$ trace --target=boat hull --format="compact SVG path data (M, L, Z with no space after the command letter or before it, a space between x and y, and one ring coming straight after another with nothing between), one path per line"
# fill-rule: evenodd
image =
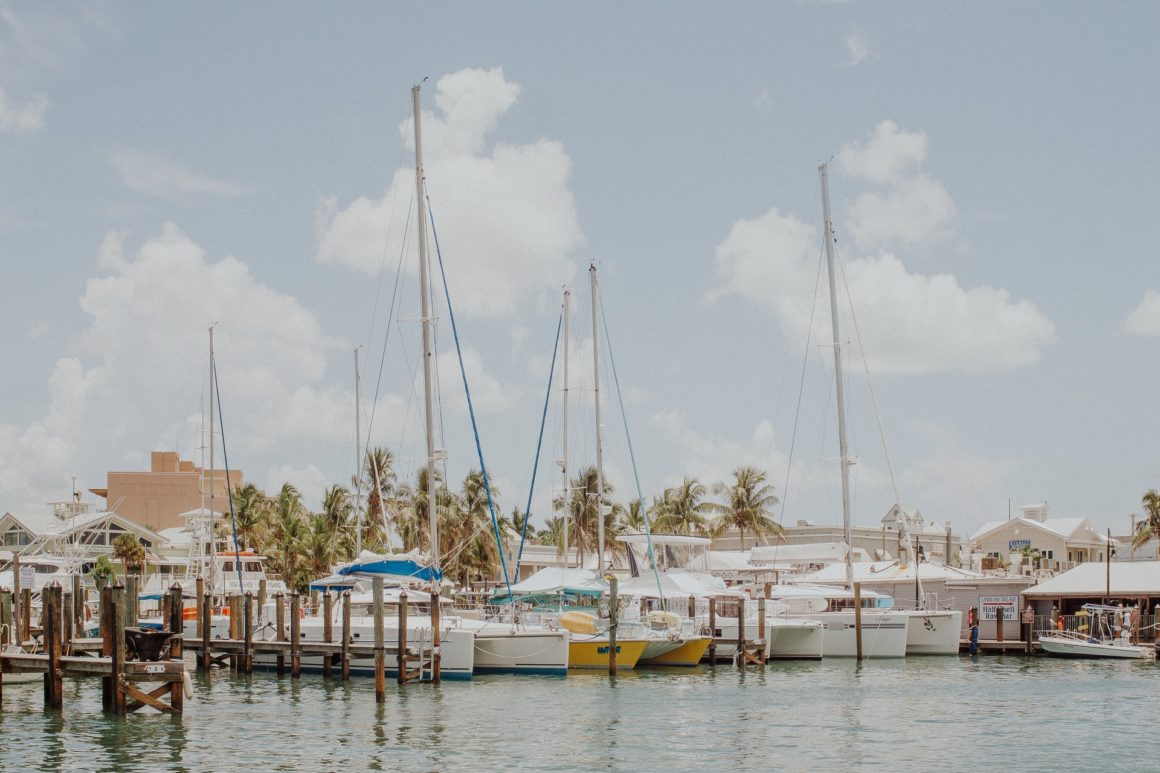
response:
M896 658L905 657L907 650L908 617L905 612L882 611L867 608L861 614L862 640L862 653L864 658ZM823 657L857 657L855 612L851 610L818 613L814 616L824 624Z
M819 620L808 619L779 618L767 620L766 645L766 659L822 659L824 650L825 634L823 625ZM718 637L727 641L717 645L715 649L717 661L732 660L736 653L737 626L735 621L723 620L718 619ZM747 624L747 638L754 636L757 631L757 624L752 621Z
M574 639L569 643L569 669L607 669L609 664L609 642L607 638L578 641ZM645 639L630 639L617 641L617 670L629 670L635 668L648 643Z
M1038 638L1043 651L1056 657L1119 659L1143 659L1155 656L1147 647L1127 645L1108 644L1097 642L1086 642L1071 638L1043 634Z
M906 655L958 655L962 626L962 611L941 610L929 611L923 610L907 611L908 621Z
M474 673L507 673L557 675L565 675L569 666L570 634L566 631L553 631L545 629L541 631L519 630L490 632L486 629L475 632L474 653Z
M706 653L711 642L711 638L706 636L697 636L683 639L676 647L656 656L641 658L639 665L690 667L698 665Z

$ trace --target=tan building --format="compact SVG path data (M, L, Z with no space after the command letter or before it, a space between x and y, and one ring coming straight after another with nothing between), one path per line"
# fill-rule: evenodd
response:
M228 494L225 470L204 470L194 465L192 461L181 460L176 452L152 451L150 471L108 472L106 489L90 489L91 492L106 499L108 510L118 513L156 532L186 525L179 514L203 507L210 507L211 500L215 511L228 511ZM243 473L239 470L229 470L229 487L235 490L243 484Z
M1004 566L1010 564L1009 571L1018 574L1065 571L1079 564L1105 561L1109 547L1108 537L1098 532L1086 518L1048 518L1048 509L1045 503L1023 507L1023 517L986 523L971 537L972 559L977 562L987 558ZM1036 554L1040 560L1038 568L1033 565ZM1113 539L1110 544L1113 549L1118 545Z

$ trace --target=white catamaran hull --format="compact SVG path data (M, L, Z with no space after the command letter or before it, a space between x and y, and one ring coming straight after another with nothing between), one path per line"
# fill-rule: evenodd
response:
M824 631L822 621L809 619L777 618L767 621L766 644L765 656L769 659L822 659L824 647ZM717 637L729 641L716 645L716 656L718 660L731 660L736 653L737 626L735 621L726 619L717 620ZM750 621L746 627L746 638L751 639L759 633L756 621Z
M913 610L905 612L908 616L908 625L906 651L906 655L958 655L962 628L962 612L947 610Z
M488 623L474 631L474 673L505 673L566 675L569 663L569 653L570 633L565 630L518 628L502 623ZM474 621L464 620L464 626L470 626Z
M907 654L908 618L905 612L884 611L865 609L861 614L862 640L862 653L864 658L902 658ZM855 611L851 610L818 613L815 617L825 625L823 657L856 657L857 653Z

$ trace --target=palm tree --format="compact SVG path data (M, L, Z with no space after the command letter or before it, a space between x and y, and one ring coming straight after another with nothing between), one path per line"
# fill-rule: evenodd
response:
M741 549L745 548L745 531L750 529L759 540L768 534L778 539L784 538L784 528L771 518L771 508L779 502L771 485L765 484L766 473L752 466L740 466L733 471L733 481L729 484L721 483L714 485L714 493L725 496L726 503L709 503L709 510L718 514L711 525L711 536L718 537L731 528L737 528L740 535Z
M384 546L389 542L387 527L396 491L397 475L395 469L395 455L391 450L381 447L376 447L367 451L363 472L363 488L368 492L363 527L363 544L379 547Z
M633 532L640 533L644 532L649 509L644 507L641 499L636 499L629 502L627 507L617 504L613 506L616 522L616 529L617 533Z
M298 585L301 559L307 530L300 493L292 484L286 483L282 487L278 495L273 501L270 526L272 551L271 562L279 569L286 584L293 587Z
M341 533L335 530L329 513L309 513L305 520L304 534L300 544L301 556L304 561L304 567L311 577L321 577L329 574L339 557L340 542L342 538Z
M605 522L605 539L606 547L615 544L615 515L610 508L603 507L610 503L609 496L614 488L605 480L599 506L597 500L597 475L595 467L591 466L580 471L572 481L570 487L570 495L567 500L562 496L554 499L553 506L557 511L567 507L570 515L569 540L578 550L580 565L583 565L586 551L595 550L598 532L597 511L603 511Z
M501 563L499 546L496 541L489 508L487 488L481 471L471 470L465 478L460 493L445 511L445 517L440 519L440 542L444 549L443 555L451 557L444 567L445 571L454 574L464 584L469 583L472 575L488 578L498 575ZM499 491L492 486L491 492L493 502Z
M653 525L656 530L680 535L697 536L707 533L708 527L707 515L714 511L713 503L706 501L707 488L695 478L686 476L680 485L666 490L659 500L655 500L653 505L654 519Z
M417 469L415 484L403 483L395 493L393 511L393 524L405 551L416 549L430 550L429 537L428 477L426 465ZM452 498L436 469L436 511L441 527L447 518ZM439 543L443 543L442 535Z
M322 516L325 524L334 538L334 546L336 557L353 558L354 548L354 526L351 522L351 515L354 509L349 490L340 485L336 484L327 489L324 493L322 503Z
M1133 536L1132 546L1136 548L1141 547L1154 537L1160 537L1160 493L1155 489L1150 489L1142 497L1142 505L1145 511L1145 520L1138 524L1136 532ZM1160 559L1160 541L1158 541L1157 552Z
M234 491L234 516L240 548L244 550L250 549L261 550L269 509L269 502L263 493L252 483L247 483Z
M113 541L113 556L120 560L125 570L125 575L140 574L144 567L146 550L136 535L130 532L126 532L117 536Z

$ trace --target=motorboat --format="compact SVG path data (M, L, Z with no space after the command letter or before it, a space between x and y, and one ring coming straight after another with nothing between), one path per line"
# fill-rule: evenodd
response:
M1042 631L1037 638L1045 652L1055 656L1077 658L1145 659L1156 657L1153 647L1131 644L1131 627L1123 627L1117 636L1114 624L1115 616L1124 613L1124 608L1098 604L1084 604L1079 615L1087 617L1089 622L1080 624L1079 630Z

